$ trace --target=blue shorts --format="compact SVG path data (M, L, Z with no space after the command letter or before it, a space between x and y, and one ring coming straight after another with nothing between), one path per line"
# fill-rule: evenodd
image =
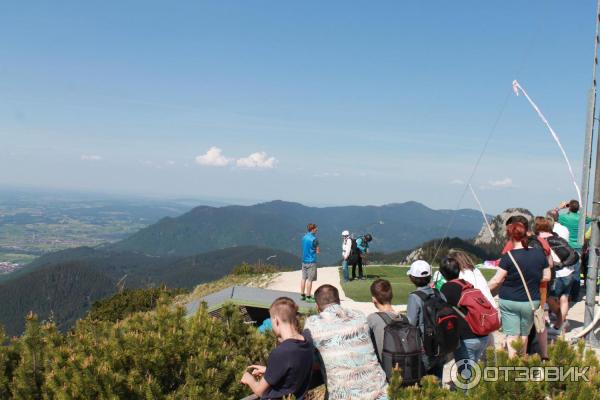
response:
M554 297L559 298L562 296L569 296L572 287L574 283L573 277L571 276L575 274L574 272L570 275L563 277L555 278L550 288L550 294L549 292L550 297Z

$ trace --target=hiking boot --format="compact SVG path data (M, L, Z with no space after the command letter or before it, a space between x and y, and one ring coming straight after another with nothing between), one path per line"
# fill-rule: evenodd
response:
M302 301L306 301L306 296L303 294L301 294L301 299Z
M311 296L306 296L305 302L310 303L311 303L311 304L316 302L316 300Z

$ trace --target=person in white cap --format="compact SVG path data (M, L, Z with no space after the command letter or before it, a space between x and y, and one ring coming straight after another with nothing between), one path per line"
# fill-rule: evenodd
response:
M419 327L424 336L425 324L424 315L425 313L423 301L416 292L422 292L426 295L433 295L434 290L430 285L432 277L432 269L429 263L423 260L418 260L412 263L407 273L411 281L417 288L417 289L409 294L407 302L407 317L411 325ZM423 362L425 370L425 374L430 375L435 375L441 383L444 364L444 359L440 358L434 358L424 355Z
M350 234L348 230L344 230L341 235L343 240L342 245L342 259L343 257L342 265L342 269L344 282L348 282L349 280L348 262L348 258L351 252L352 246L352 239L350 238Z

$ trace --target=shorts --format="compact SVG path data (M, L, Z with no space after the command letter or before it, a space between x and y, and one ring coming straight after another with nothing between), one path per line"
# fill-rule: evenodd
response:
M302 279L305 280L312 282L317 280L317 264L315 263L302 263Z
M553 297L559 298L562 296L569 296L572 287L574 283L573 279L571 275L555 278L550 288L550 296Z
M528 336L534 323L534 316L529 301L515 301L500 299L500 308L503 332L509 336ZM534 300L533 303L536 310L540 304L540 300Z

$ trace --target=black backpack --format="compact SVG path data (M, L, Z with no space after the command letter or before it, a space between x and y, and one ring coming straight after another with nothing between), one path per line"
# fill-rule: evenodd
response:
M350 239L351 241L351 249L347 259L348 264L353 265L357 263L359 259L360 255L360 252L357 246L356 240L354 239Z
M570 246L566 240L555 234L546 238L547 241L551 248L560 260L560 265L557 269L564 267L568 267L576 264L579 260L579 254Z
M442 298L440 292L434 288L433 293L427 294L419 290L413 292L423 301L424 305L423 309L424 329L423 343L426 354L431 357L442 357L455 351L459 345L458 316L451 306Z
M406 317L400 316L396 318L391 318L385 311L376 313L381 317L386 324L384 331L382 354L380 362L382 367L386 374L388 381L391 379L394 369L400 369L400 373L402 377L402 385L407 386L417 384L424 375L423 356L423 342L421 337L421 333L419 328L410 324Z

